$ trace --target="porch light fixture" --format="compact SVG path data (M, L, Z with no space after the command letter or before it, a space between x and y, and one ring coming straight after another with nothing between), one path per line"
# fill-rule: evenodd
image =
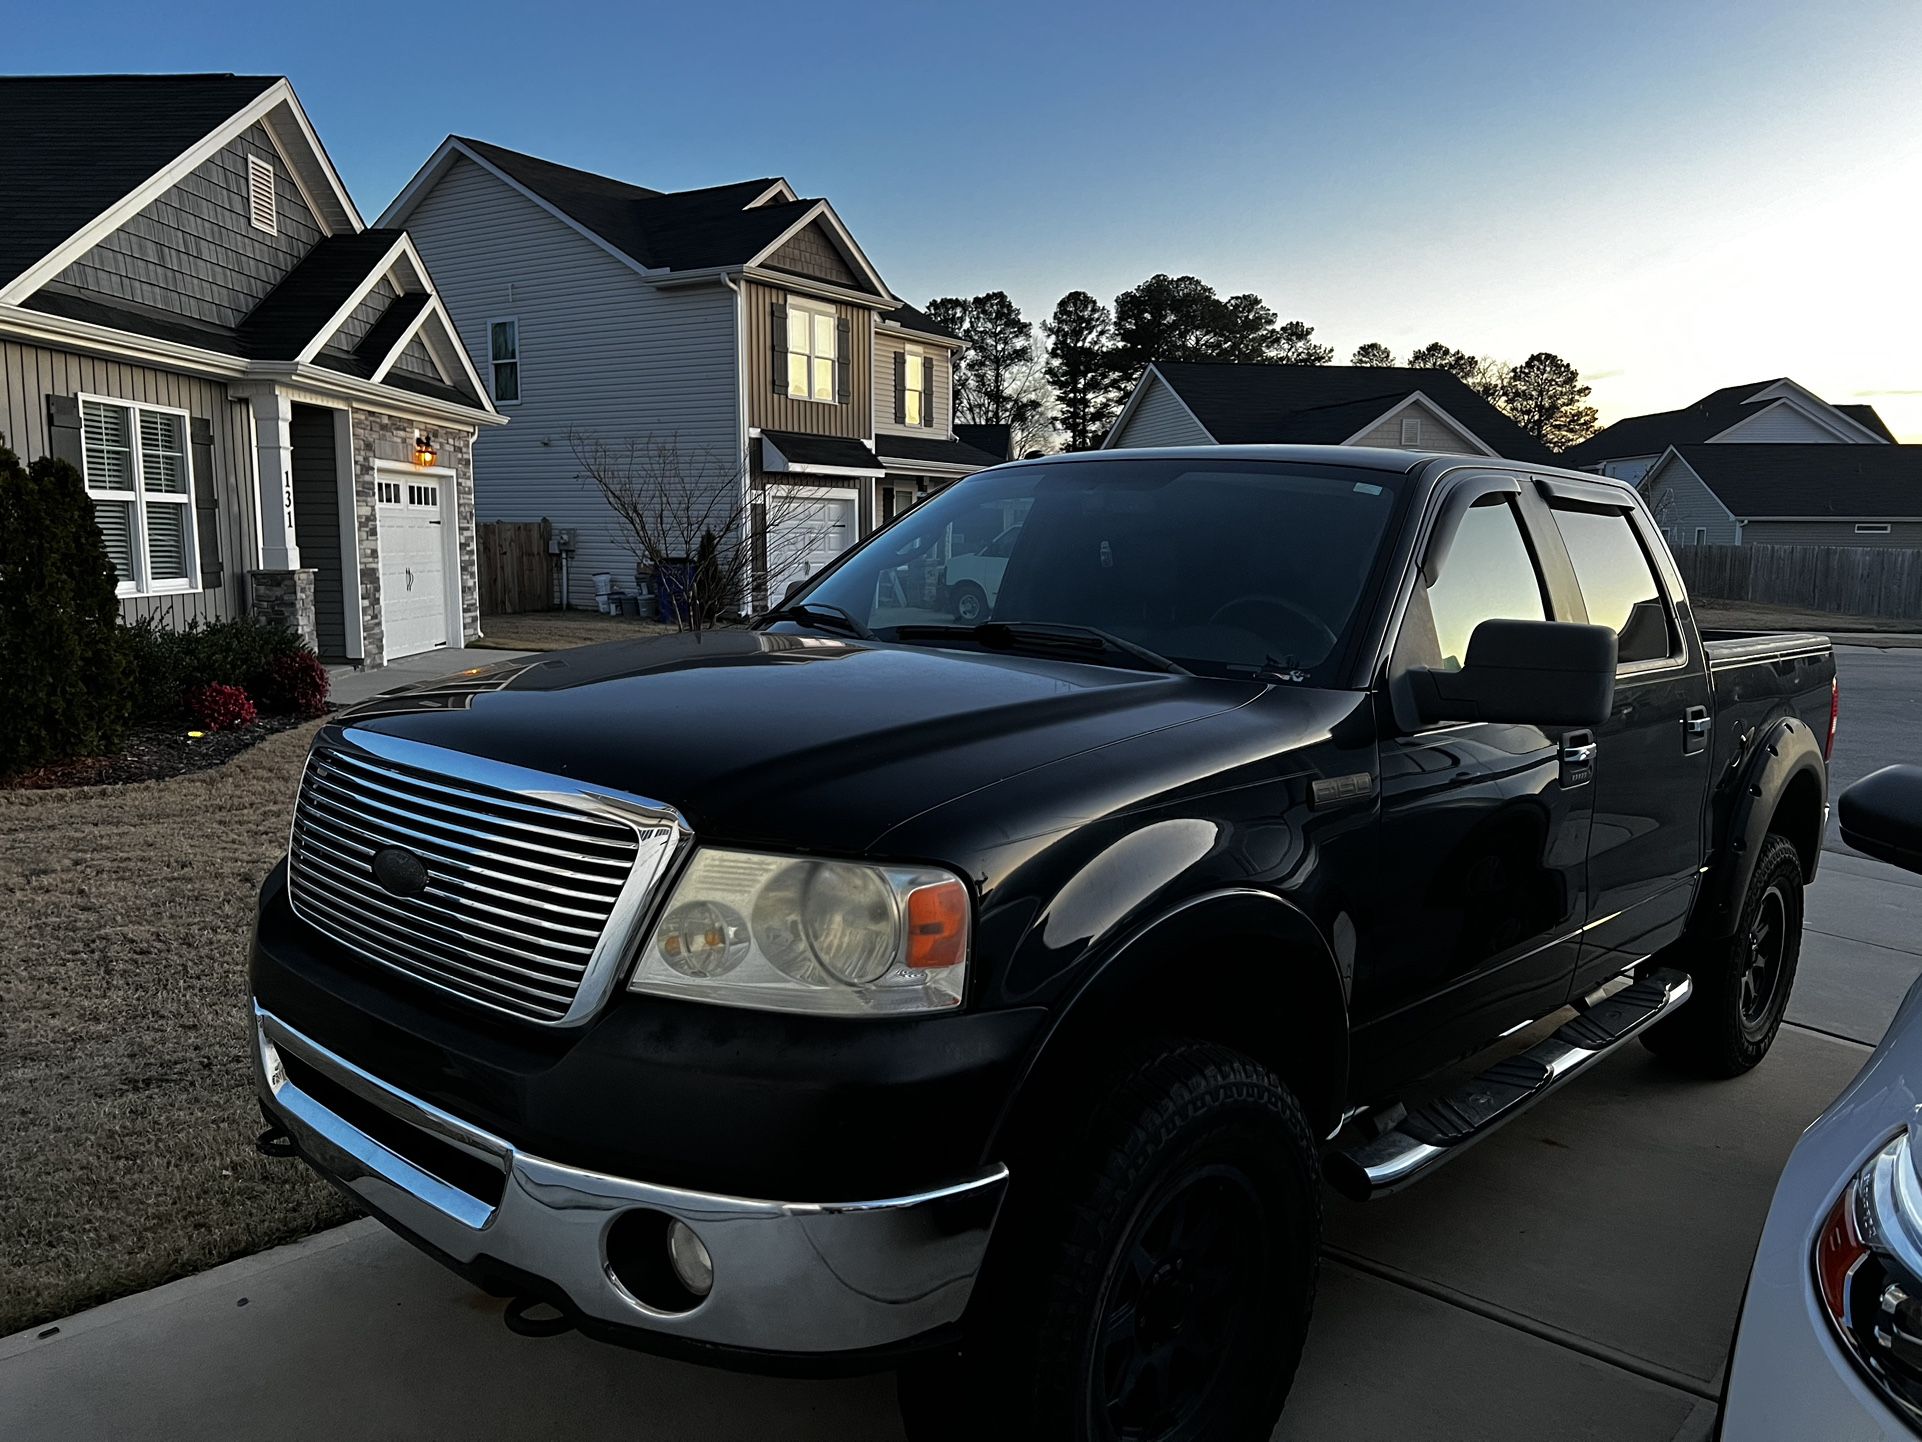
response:
M416 465L424 467L433 466L439 457L432 436L425 434L420 434L415 438L413 458Z

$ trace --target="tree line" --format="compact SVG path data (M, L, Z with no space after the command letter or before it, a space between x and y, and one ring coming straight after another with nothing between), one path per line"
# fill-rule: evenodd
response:
M1010 425L1017 455L1054 447L1082 451L1099 445L1145 366L1152 361L1206 361L1317 366L1334 363L1335 349L1315 339L1315 327L1299 320L1283 321L1257 294L1222 296L1198 277L1158 274L1105 304L1082 289L1068 292L1037 327L1004 292L932 300L925 311L964 341L955 358L954 417L961 422ZM1388 346L1371 340L1353 350L1348 365L1439 369L1454 375L1514 420L1522 429L1553 451L1565 450L1598 430L1597 413L1575 367L1552 352L1539 351L1512 365L1495 357L1477 356L1436 340L1398 359Z

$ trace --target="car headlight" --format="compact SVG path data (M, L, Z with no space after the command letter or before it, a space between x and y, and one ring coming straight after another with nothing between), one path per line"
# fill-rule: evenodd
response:
M1911 1120L1908 1132L1891 1140L1851 1180L1826 1217L1817 1237L1813 1258L1814 1281L1820 1305L1847 1352L1885 1400L1912 1422L1922 1422L1922 1180L1916 1168L1919 1123Z
M696 852L644 947L628 986L631 991L765 1009L857 1016L881 1016L944 1010L961 1005L966 980L970 907L965 885L952 874L935 868L826 861L742 851L703 849Z

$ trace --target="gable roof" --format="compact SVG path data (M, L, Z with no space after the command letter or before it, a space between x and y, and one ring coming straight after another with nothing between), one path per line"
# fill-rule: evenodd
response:
M1740 518L1769 517L1820 519L1871 518L1922 518L1922 446L1863 444L1696 443L1670 448L1715 494L1732 514Z
M950 328L938 322L918 308L903 302L893 310L879 316L882 323L922 334L960 340L958 334Z
M654 273L752 265L809 221L819 218L847 244L856 274L868 274L878 295L887 292L823 198L796 198L783 179L769 177L674 192L659 191L537 157L474 138L451 135L382 215L381 224L402 225L430 181L461 153L496 174L636 268Z
M1153 367L1219 444L1339 444L1418 391L1497 454L1511 459L1541 463L1555 459L1547 449L1459 379L1446 371L1398 367L1316 366L1220 362L1155 362Z
M328 237L319 241L298 264L241 322L235 334L243 354L258 358L291 359L320 337L318 333L391 252L406 233L396 230L372 229L352 235Z
M1669 447L1704 442L1782 399L1779 395L1762 395L1784 385L1806 395L1805 389L1785 376L1717 389L1684 408L1621 419L1563 454L1561 464L1573 467L1597 464L1605 460L1631 456L1658 455ZM1851 420L1892 441L1893 437L1871 406L1830 406Z
M6 196L6 224L0 227L0 286L18 276L277 83L279 76L200 75L0 76L0 195Z
M1896 442L1896 438L1874 406L1865 403L1834 404L1836 409L1892 444Z

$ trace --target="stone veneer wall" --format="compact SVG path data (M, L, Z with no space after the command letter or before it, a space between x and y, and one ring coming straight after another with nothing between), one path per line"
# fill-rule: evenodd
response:
M352 440L357 549L363 608L364 666L384 665L384 633L380 605L380 564L375 486L378 461L411 463L414 438L423 432L432 436L438 453L438 465L454 471L463 633L456 644L464 644L479 637L478 571L472 437L431 422L410 420L383 413L356 409L352 414Z
M297 570L256 570L248 572L251 614L257 619L282 626L295 632L312 648L318 649L315 592L316 571L304 568Z

